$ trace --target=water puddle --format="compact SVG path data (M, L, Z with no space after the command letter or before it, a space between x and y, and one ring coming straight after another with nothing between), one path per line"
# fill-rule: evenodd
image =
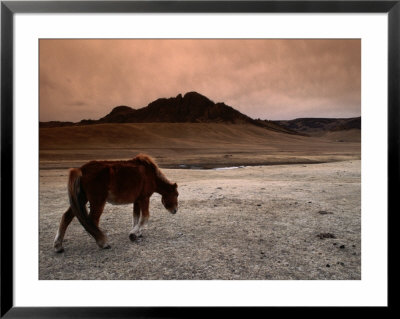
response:
M228 170L244 168L247 166L239 166L221 167L205 167L194 165L180 164L179 163L178 168L183 169L202 170Z
M234 169L245 168L245 166L234 166L230 167L226 167L214 168L214 170L230 170Z

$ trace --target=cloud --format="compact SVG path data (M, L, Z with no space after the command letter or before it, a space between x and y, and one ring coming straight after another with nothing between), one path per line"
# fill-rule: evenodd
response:
M40 117L41 121L54 120L67 120L78 121L83 118L98 118L108 113L116 105L128 105L138 109L160 97L169 97L190 91L197 91L217 102L224 102L253 117L272 119L287 119L306 116L328 116L338 117L359 116L361 112L361 40L217 40L40 40Z

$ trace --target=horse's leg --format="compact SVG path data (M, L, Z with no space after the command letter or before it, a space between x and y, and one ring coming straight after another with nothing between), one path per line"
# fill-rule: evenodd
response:
M104 209L105 203L106 202L100 203L96 203L90 202L90 209L89 218L91 218L96 226L98 227L101 215L102 215ZM95 238L97 245L101 248L107 249L111 247L110 246L107 242L107 236L101 230L101 235L96 238Z
M54 240L54 248L56 252L60 253L64 251L62 244L65 233L68 226L71 222L74 217L74 215L71 208L69 208L63 215L61 219L60 225Z
M135 202L133 206L133 215L132 222L133 224L132 229L129 234L129 237L131 241L137 240L136 239L137 237L135 233L138 230L135 228L137 224L138 225L140 217L140 206L138 202Z
M142 236L142 227L145 225L149 218L149 198L146 198L139 201L139 205L141 213L138 223L136 224L130 233L130 238L132 241L141 236Z

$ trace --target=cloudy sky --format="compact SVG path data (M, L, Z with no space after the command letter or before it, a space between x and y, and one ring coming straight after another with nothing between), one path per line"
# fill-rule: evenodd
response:
M223 102L254 118L278 120L305 117L352 117L361 115L361 40L238 40L40 40L40 120L78 121L82 119L97 119L109 113L114 106L123 105L140 108L161 97L171 97L191 91L196 91L216 102Z

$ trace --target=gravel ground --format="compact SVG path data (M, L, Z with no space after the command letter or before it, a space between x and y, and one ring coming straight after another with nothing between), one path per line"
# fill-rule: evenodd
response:
M57 254L53 251L53 241L61 216L68 206L66 187L68 170L62 169L40 169L40 179L39 280L61 279L98 280L180 279L207 280L215 279L236 280L250 279L259 280L269 279L274 280L361 280L361 205L360 160L326 163L326 164L257 166L215 170L162 169L166 176L179 185L179 212L175 215L170 214L162 207L160 195L154 194L151 199L149 223L139 241L131 242L128 237L131 227L132 205L114 206L107 203L100 225L108 233L111 249L101 251L75 218L69 227L64 242L65 253Z

